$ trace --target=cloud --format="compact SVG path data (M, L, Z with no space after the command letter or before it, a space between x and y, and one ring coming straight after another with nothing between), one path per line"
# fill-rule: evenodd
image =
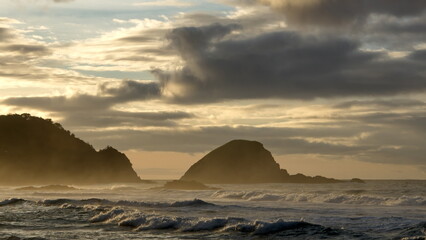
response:
M420 44L424 42L423 1L402 6L400 1L388 1L378 6L379 1L294 1L281 1L295 6L281 6L266 0L262 3L275 9L273 14L269 7L241 8L227 14L183 13L173 18L117 20L121 28L97 37L67 44L47 43L30 38L25 32L11 26L16 21L0 17L0 74L3 83L11 84L22 80L44 85L47 89L44 95L20 90L0 103L13 111L27 111L41 112L55 119L84 139L98 146L113 145L123 149L138 149L152 151L204 152L235 138L251 139L261 141L275 154L323 155L330 159L351 159L371 162L394 163L424 166L426 153L423 144L426 137L425 107L426 73L425 50ZM136 81L100 78L80 74L68 68L103 73L111 71L138 73L152 69L155 81ZM347 12L320 13L331 9L340 9ZM314 26L309 33L303 26ZM401 50L401 55L391 56ZM8 89L1 90L9 96ZM325 32L322 26L329 26Z
M49 112L56 116L64 126L69 127L80 137L100 147L108 144L116 146L122 150L137 149L147 151L168 151L192 153L206 152L232 139L250 139L263 142L275 155L286 155L299 154L320 155L330 159L350 159L371 162L417 165L424 166L426 162L423 143L426 136L426 112L424 101L413 99L379 99L342 101L336 104L334 99L328 109L323 107L315 106L320 112L309 115L292 114L280 116L280 112L288 111L287 107L276 105L254 105L258 114L253 116L253 111L247 112L243 105L234 110L235 115L246 113L241 118L260 116L269 111L261 112L264 107L272 107L277 115L269 117L273 120L270 126L255 125L213 126L203 125L203 121L208 120L200 112L194 111L189 112L164 110L146 111L130 111L113 108L118 104L134 101L138 95L126 90L130 83L117 84L114 89L114 84L99 87L98 95L88 95L80 94L73 97L54 97L10 98L2 103L11 106L26 107ZM210 105L202 105L206 112L215 115L215 111L210 111ZM296 126L283 127L282 123L298 122Z
M256 3L268 6L284 15L289 24L302 25L325 26L338 26L352 24L362 24L366 21L368 17L374 14L381 14L399 17L407 17L419 15L425 11L426 7L426 2L422 0L411 0L408 5L406 0L360 0L300 0L296 1L290 0L244 0L239 3L251 4Z
M425 62L426 60L426 50L419 50L417 51L416 51L409 55L408 57L413 60L421 62Z
M15 97L9 98L4 100L3 103L7 105L23 107L54 112L86 111L90 111L100 109L106 109L112 106L113 98L109 97L100 97L84 94L76 95L68 98L63 96L51 97Z
M391 135L387 134L392 128L376 128L376 133L366 138L359 139L359 142L350 144L342 142L338 143L332 143L325 141L315 140L309 140L308 135L316 135L317 128L305 130L300 129L278 128L262 128L246 126L236 127L227 127L205 127L193 129L181 130L115 130L96 132L77 132L77 135L89 140L97 146L102 146L106 144L112 144L123 150L130 149L137 149L145 151L165 151L194 153L207 152L228 141L234 139L250 139L262 142L275 155L309 154L325 156L331 159L352 159L361 161L400 164L407 164L423 166L426 164L426 159L424 158L426 151L419 143L415 145L409 145L410 141L403 145L396 146L388 144L385 139L391 137L400 138L397 132ZM414 141L416 137L406 135L402 135L402 139ZM324 132L329 131L329 137L335 133L333 128L323 128ZM363 132L366 129L359 125L355 131ZM426 134L420 135L424 138Z
M123 80L113 88L110 83L99 84L98 95L82 94L78 94L68 97L63 96L41 97L13 97L3 100L3 103L9 105L36 109L55 112L91 111L102 110L108 109L115 105L122 103L125 103L138 100L146 100L157 96L160 91L157 84L153 83L147 83L127 80Z
M336 109L331 113L311 117L311 121L308 125L287 127L272 126L268 127L243 125L237 126L181 126L177 128L172 127L159 130L144 129L138 130L128 129L97 131L79 131L78 135L88 139L96 145L101 146L108 144L113 144L121 149L137 149L145 151L168 151L194 153L206 152L232 139L250 139L262 142L275 155L286 155L299 154L320 155L330 159L351 159L361 161L426 166L426 151L423 145L426 138L426 109L416 104L397 104L383 112L381 105L369 105L369 108L363 110L351 111L347 109ZM309 117L301 117L299 121L309 122Z
M146 1L132 4L135 6L144 7L186 7L193 6L194 4L194 3L186 1L174 0L158 0L154 1Z
M23 54L46 55L47 55L51 53L51 50L45 46L41 45L21 44L12 44L3 47L2 50L12 52L17 52Z
M60 84L63 90L63 82L70 84L77 82L81 83L94 82L101 80L90 76L85 76L74 71L65 68L61 68L57 66L52 67L47 64L55 61L59 63L56 54L58 49L63 50L63 46L56 43L48 43L31 37L25 34L32 30L18 28L15 24L21 23L20 21L8 18L0 18L0 76L3 77L4 82L15 82L19 81L23 82L27 81L35 82L39 85L50 83L55 83ZM62 62L60 66L64 66Z
M298 133L296 132L301 129L277 128L260 128L247 126L235 127L204 127L192 129L181 130L175 129L163 130L117 130L98 132L78 132L78 135L88 139L100 146L104 145L108 142L121 149L138 149L148 151L166 151L196 153L208 151L232 139L251 139L259 141L263 143L276 154L313 153L317 154L336 155L352 154L367 147L361 146L350 146L342 144L333 144L322 142L310 142L306 140L294 138L297 135L316 135L316 129L312 130L311 134L309 130ZM123 142L124 137L129 141Z
M112 84L102 84L99 86L98 95L82 94L76 94L70 97L61 96L43 97L13 97L5 99L0 103L7 105L27 109L34 109L50 113L60 117L64 126L73 127L95 127L99 128L110 127L128 127L167 126L176 126L175 120L194 118L193 114L180 111L157 111L151 112L113 110L114 105L122 104L138 100L146 100L159 94L157 85L152 83L144 83L133 81L123 81L114 88L109 87Z
M108 83L100 85L99 90L101 95L105 95L112 96L111 98L116 102L125 102L137 100L143 100L155 98L159 97L161 94L161 88L157 83L153 82L144 82L125 80L120 82L119 86L111 86Z
M422 101L413 99L399 99L385 100L381 100L375 99L377 100L357 100L347 101L334 105L335 108L339 108L343 109L357 107L366 107L370 108L373 107L390 108L392 109L402 107L409 107L426 106L426 103Z
M21 23L21 22L15 19L4 17L0 17L0 24L16 24Z
M58 3L63 3L72 2L75 0L53 0L53 2Z
M171 46L177 51L184 62L184 66L178 71L167 71L159 69L152 71L162 83L163 94L172 101L189 103L194 102L210 102L231 99L244 99L267 98L300 99L329 98L348 96L390 95L422 91L426 89L424 62L413 63L410 59L392 59L379 52L363 51L358 41L330 36L318 36L301 34L297 32L285 31L262 34L258 36L240 39L229 35L237 26L217 24L203 27L189 27L173 29L168 36L171 42Z
M0 42L5 42L12 38L13 36L9 28L6 28L0 27Z
M94 110L90 116L85 111L77 112L67 112L62 115L63 119L62 123L65 126L74 128L89 127L103 128L110 127L114 128L119 127L123 128L128 127L136 128L141 127L172 127L177 126L176 120L189 119L194 117L194 115L180 111L168 111L146 112L132 112L109 110Z

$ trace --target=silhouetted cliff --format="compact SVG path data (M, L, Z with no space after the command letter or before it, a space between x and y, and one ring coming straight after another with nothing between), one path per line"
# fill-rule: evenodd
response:
M67 131L58 123L54 123L49 119L44 119L30 116L29 114L24 114L20 115L14 115L0 116L0 184L89 184L123 182L137 182L141 181L133 169L129 160L125 155L110 147L104 149L97 152L92 146L77 138L71 133Z
M327 178L319 176L313 177L306 176L302 174L291 175L284 169L280 169L279 165L274 159L270 152L264 148L262 144L256 141L238 140L234 140L212 151L200 160L190 167L181 179L185 181L198 181L202 183L219 184L224 184L231 183L235 184L242 183L336 183L341 181L335 179Z

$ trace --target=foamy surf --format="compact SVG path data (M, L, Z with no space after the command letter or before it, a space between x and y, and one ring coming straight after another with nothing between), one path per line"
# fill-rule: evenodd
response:
M215 192L211 196L212 198L221 199L226 199L250 201L271 201L294 202L324 203L341 204L366 205L389 206L426 206L426 196L402 196L388 197L359 194L342 194L330 193L326 194L310 193L289 193L281 194L267 193L259 191L228 191L220 190Z
M126 210L115 207L111 209L100 213L91 218L89 222L98 223L112 223L124 227L130 227L135 231L164 230L170 230L184 232L218 231L249 233L255 235L266 235L294 229L317 227L322 228L322 226L301 221L286 221L282 219L278 219L277 221L269 222L230 217L226 218L186 218L171 216L167 216L152 214L144 214L140 212L127 212Z

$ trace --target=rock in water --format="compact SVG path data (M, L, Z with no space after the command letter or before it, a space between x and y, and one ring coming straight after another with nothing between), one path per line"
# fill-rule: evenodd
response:
M353 178L349 181L355 183L365 183L365 181L361 179L357 178Z
M257 183L280 182L282 175L279 165L274 159L269 151L265 149L261 143L255 141L237 140L233 140L209 153L195 164L191 166L181 179L188 181L194 180L204 183Z
M133 169L129 160L125 155L110 147L97 151L89 144L77 138L71 133L63 128L60 124L54 123L50 120L34 117L27 114L15 115L0 116L0 185L55 184L93 184L123 182L140 182L141 180Z
M264 148L262 144L256 141L238 140L233 140L207 154L207 155L190 167L181 179L185 181L196 181L209 184L236 184L259 183L336 183L341 181L335 179L327 178L319 176L313 177L306 176L302 174L289 175L285 169L280 169L279 165L274 159L271 153Z

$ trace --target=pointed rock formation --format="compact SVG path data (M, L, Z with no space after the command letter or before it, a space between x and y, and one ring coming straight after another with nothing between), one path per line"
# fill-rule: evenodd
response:
M0 185L25 185L29 184L33 185L50 184L93 184L123 182L142 182L133 169L129 160L125 155L110 147L97 151L89 144L77 138L71 133L63 128L60 124L54 123L50 120L34 117L27 114L15 115L0 116Z
M238 140L233 140L218 148L212 151L189 168L186 173L182 176L181 180L186 181L196 181L208 184L236 184L259 183L333 183L342 182L339 180L319 176L313 177L306 176L302 174L291 175L284 169L280 169L279 165L274 159L271 153L264 148L262 144L256 141Z

